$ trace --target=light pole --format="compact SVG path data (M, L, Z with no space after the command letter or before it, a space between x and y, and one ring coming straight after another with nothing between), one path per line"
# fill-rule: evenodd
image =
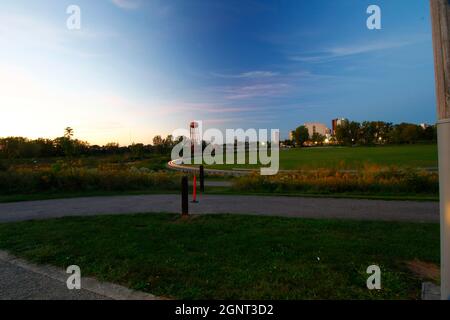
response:
M437 105L438 121L437 125L438 135L439 169L440 199L441 254L441 299L446 300L450 300L450 29L450 0L430 0L435 67Z

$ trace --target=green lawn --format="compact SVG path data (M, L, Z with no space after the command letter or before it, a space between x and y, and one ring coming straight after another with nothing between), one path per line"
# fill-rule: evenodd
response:
M415 275L406 267L405 262L416 260L439 264L439 224L342 221L336 220L320 220L228 215L203 216L182 220L177 215L161 214L128 216L108 216L67 218L55 220L0 224L0 248L38 263L46 263L64 267L75 264L80 266L83 274L114 282L162 296L188 299L419 299L422 279ZM366 287L366 268L373 264L380 265L382 272L382 291L369 291Z
M437 145L413 145L391 146L363 147L328 147L306 148L298 148L280 151L280 169L287 170L329 168L352 169L357 169L362 167L366 164L372 165L408 167L418 167L422 168L437 167ZM257 168L257 165L214 165L210 168L221 169L246 168Z

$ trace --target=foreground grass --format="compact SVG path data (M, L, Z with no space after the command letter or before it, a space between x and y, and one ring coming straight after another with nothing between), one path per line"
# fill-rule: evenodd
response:
M111 281L166 297L188 299L414 299L420 297L421 279L409 271L404 262L417 259L426 262L439 263L439 224L427 224L294 219L285 218L227 215L198 216L183 220L176 215L161 214L143 215L83 217L54 220L0 224L0 248L38 263L47 263L63 267L74 264L79 265L84 275L94 276L102 280ZM374 263L382 268L382 291L369 291L366 287L366 268Z
M437 150L437 146L433 144L428 145L413 145L362 147L329 147L307 148L297 148L280 151L280 170L291 170L327 168L348 169L359 169L367 165L391 166L421 168L434 168L438 166ZM228 164L207 166L209 168L229 170L234 169L254 169L259 167L259 165L229 165Z

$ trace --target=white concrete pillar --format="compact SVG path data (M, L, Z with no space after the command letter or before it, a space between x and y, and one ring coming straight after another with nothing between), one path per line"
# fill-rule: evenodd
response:
M438 138L439 160L439 172L440 194L440 212L441 216L440 220L441 232L441 300L450 300L450 230L450 119L438 121Z
M450 0L430 0L431 17L435 68L435 74L438 123L439 174L440 189L441 239L441 299L446 300L450 300Z

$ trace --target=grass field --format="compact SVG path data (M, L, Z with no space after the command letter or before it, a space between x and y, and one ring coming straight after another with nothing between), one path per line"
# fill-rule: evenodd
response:
M328 147L306 148L299 148L284 150L280 150L280 169L285 170L312 169L325 168L353 169L357 169L367 165L391 166L406 167L433 168L437 167L437 145L413 145L391 146L363 147ZM259 165L214 165L209 167L217 169L250 168L257 168Z
M244 177L237 179L214 176L207 177L207 182L213 180L226 180L234 182L232 187L207 187L207 193L258 194L272 194L341 197L412 200L438 200L437 190L438 182L436 173L422 170L410 170L414 168L437 168L437 147L433 145L405 145L401 146L300 148L281 151L281 170L306 169L301 172L281 172L267 181ZM3 160L0 164L0 202L6 202L71 197L125 194L172 193L179 191L180 174L164 170L168 160L165 156L159 155L140 160L132 159L125 156L83 157L69 160L57 158L53 159L29 159ZM212 167L221 169L252 168L248 165L217 165ZM329 168L342 169L336 171Z
M433 224L294 219L285 218L227 215L199 216L181 220L178 215L162 214L143 215L85 217L4 224L0 224L0 248L35 262L65 267L73 264L80 265L83 275L89 275L169 298L200 299L419 299L421 282L427 278L414 273L407 267L407 262L418 261L435 264L439 264L439 224ZM369 291L366 287L367 267L374 264L379 265L382 271L382 291Z

